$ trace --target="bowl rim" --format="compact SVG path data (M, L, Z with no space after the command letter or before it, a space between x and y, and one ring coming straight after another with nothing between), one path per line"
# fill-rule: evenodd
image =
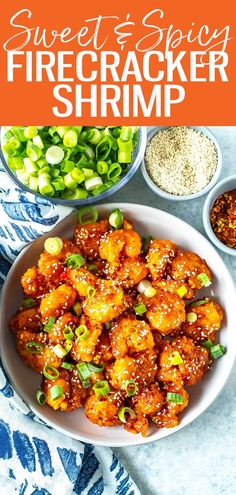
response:
M226 245L221 241L218 238L214 232L211 226L210 217L210 211L213 204L215 200L219 195L232 189L225 188L224 192L218 193L219 189L223 186L229 184L234 180L236 184L236 173L235 175L231 175L223 179L216 184L209 193L205 201L203 208L202 216L204 228L207 235L211 241L215 246L226 254L232 256L236 256L236 249L231 248Z
M95 439L87 438L76 433L66 431L65 428L54 424L54 422L47 418L47 419L38 411L32 403L29 404L22 396L21 390L14 384L13 387L22 399L34 413L37 416L45 423L69 437L85 442L92 443L95 445L114 447L122 447L142 445L156 441L166 437L184 428L190 424L208 409L208 408L215 400L222 390L230 374L235 361L236 346L229 362L226 371L222 377L219 388L215 391L211 397L210 394L200 410L185 424L181 423L178 426L171 429L167 429L163 428L159 438L153 438L153 435L143 438L139 438L135 435L130 437L130 441L120 441L112 442ZM148 216L152 216L156 211L168 219L177 220L183 227L187 225L189 230L196 233L206 242L210 244L211 249L214 249L217 256L221 261L227 273L228 277L231 282L233 292L236 294L235 286L231 275L223 260L221 259L219 254L212 245L207 238L191 225L176 216L156 208L144 205L129 203L105 203L97 206L99 209L107 211L110 208L119 208L129 211L129 207L131 206L135 209L135 213L142 209L146 210ZM11 273L18 262L20 258L24 256L26 250L30 248L29 244L18 256L11 268L7 279L4 284L0 300L0 327L3 328L1 324L3 311L3 303L8 284L11 276ZM9 376L7 371L8 367L0 345L0 352L3 364L8 377ZM74 211L68 215L67 220L74 217ZM56 225L51 232L53 232L65 219ZM43 238L48 236L49 232L40 237ZM9 383L12 383L11 378Z
M49 196L45 196L37 192L32 191L29 187L24 185L16 176L12 171L8 165L2 149L1 140L1 128L4 126L0 126L0 159L2 162L4 169L10 177L14 182L23 192L33 194L34 196L50 202L50 203L63 206L85 206L105 200L110 196L118 191L128 183L137 171L141 164L145 151L147 143L147 126L140 126L139 131L140 137L138 145L137 154L134 160L130 165L128 172L123 176L119 182L107 190L100 194L96 196L89 196L86 198L79 200L66 200L58 198L54 198Z
M217 182L220 176L222 170L222 166L223 158L221 147L216 137L212 131L208 127L204 126L185 126L193 129L198 130L204 134L213 141L217 151L218 158L216 170L212 178L208 184L204 188L197 192L189 195L181 196L172 194L165 191L156 185L150 177L147 171L145 164L145 152L144 154L141 165L142 174L147 184L152 190L156 194L161 197L168 200L175 201L181 201L192 200L200 197L204 195L210 191L214 186ZM147 132L147 146L155 134L156 134L162 130L171 128L176 126L157 126Z

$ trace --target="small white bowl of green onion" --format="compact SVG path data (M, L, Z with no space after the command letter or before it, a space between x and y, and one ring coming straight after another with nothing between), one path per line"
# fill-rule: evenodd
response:
M4 167L13 180L24 190L45 197L54 203L83 205L90 204L99 200L103 200L123 187L132 177L138 168L144 155L147 137L145 127L123 126L96 126L92 127L84 126L13 126L1 128L1 150L0 154Z

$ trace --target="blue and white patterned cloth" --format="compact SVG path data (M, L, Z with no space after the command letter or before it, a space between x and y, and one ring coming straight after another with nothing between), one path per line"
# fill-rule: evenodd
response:
M72 495L140 495L139 491L130 477L109 448L94 446L73 440L44 425L29 409L12 388L0 364L0 492L4 495ZM24 246L53 227L57 222L70 213L71 209L53 205L28 193L24 193L16 187L4 171L0 171L0 289L6 277L11 264Z

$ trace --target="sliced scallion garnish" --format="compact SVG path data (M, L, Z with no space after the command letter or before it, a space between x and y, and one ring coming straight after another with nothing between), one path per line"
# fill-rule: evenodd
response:
M44 348L43 344L39 342L35 341L31 341L26 343L25 348L29 353L34 354L38 354L42 352Z
M135 314L140 316L144 314L147 310L146 306L142 303L138 303L134 305L133 308L135 312Z
M42 407L46 402L46 395L40 388L38 391L37 389L36 396L37 401Z
M82 312L82 308L80 303L78 302L74 304L72 310L73 308L74 313L78 316L81 316Z
M65 327L63 331L63 335L66 340L72 340L74 336L74 334L71 328L69 327Z
M78 338L83 341L88 339L87 338L89 337L90 333L90 332L86 325L85 324L81 324L82 325L78 325L80 326L76 328L75 333Z
M87 295L89 299L93 298L96 293L96 290L93 286L89 285L87 289Z
M170 358L169 358L172 365L178 365L184 362L183 361L183 360L179 352L178 351L174 351L171 355Z
M98 364L91 362L90 361L87 365L90 371L95 373L99 373L103 371L105 366L103 363L96 363Z
M44 326L44 331L46 332L50 332L50 331L52 328L55 322L55 317L51 316L52 317L49 317L45 325Z
M54 367L46 364L43 368L43 374L45 377L46 378L50 380L56 380L59 376L59 371Z
M167 400L168 402L172 402L178 404L183 404L184 400L184 398L181 394L169 392L167 392Z
M51 238L47 238L44 244L44 248L46 252L52 255L58 255L61 251L63 247L63 242L61 238L57 237L53 237Z
M67 257L65 262L67 266L72 267L70 268L76 269L81 267L85 264L85 260L84 257L79 254L71 254L71 255Z
M226 350L224 346L220 344L216 344L210 348L210 351L212 356L215 360L223 356L226 352Z
M106 380L101 380L103 381L99 381L94 384L93 389L94 392L97 397L102 397L106 396L110 393L110 389L109 384Z
M76 364L76 367L79 373L80 377L82 381L86 381L91 375L91 373L86 363L84 362L80 362Z
M126 392L127 396L130 397L136 395L136 394L138 391L138 387L134 380L133 379L129 379L125 381L123 387Z
M90 223L94 223L97 221L98 217L98 211L93 207L83 207L85 208L81 208L77 213L77 218L80 224L82 225Z
M36 306L37 302L36 304L35 298L34 300L32 297L28 297L30 298L26 298L22 301L21 305L26 308L28 309Z
M197 278L200 283L202 287L207 287L211 285L211 282L209 278L205 273L202 273L198 275Z
M127 421L126 416L127 414L130 419L135 419L136 415L133 409L132 409L128 407L121 407L118 412L118 416L120 420L122 423L126 423Z
M122 227L123 221L123 216L119 208L113 210L109 217L109 223L112 227L116 229L120 229Z
M213 343L209 338L208 340L204 341L201 345L206 348L208 349L212 349L210 348L213 347L214 344Z
M196 313L192 312L188 312L186 318L188 323L193 323L197 321L197 317Z
M61 385L55 385L50 388L50 399L53 401L57 400L63 397L63 390Z
M75 365L71 363L65 362L65 360L62 364L61 362L61 368L65 369L69 371L72 371L74 369Z
M203 299L201 300L195 301L190 304L191 307L196 307L204 305L208 302L210 301L207 299Z

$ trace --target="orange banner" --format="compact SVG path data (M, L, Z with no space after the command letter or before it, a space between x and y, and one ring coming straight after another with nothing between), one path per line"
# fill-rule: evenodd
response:
M201 125L235 125L236 43L236 27L233 0L225 0L223 5L212 1L191 3L185 0L174 1L166 0L129 3L123 0L115 3L105 0L98 2L80 2L72 0L67 4L57 2L12 0L5 3L1 10L0 93L1 125L18 125L29 122L36 125L53 124L75 124L82 120L83 125L131 123L135 125L184 125L201 123Z

